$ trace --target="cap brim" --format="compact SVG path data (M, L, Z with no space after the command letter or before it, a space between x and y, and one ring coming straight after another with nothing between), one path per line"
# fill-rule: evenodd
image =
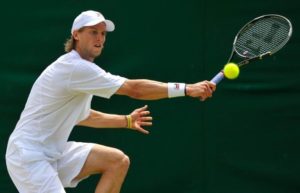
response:
M106 30L110 32L114 31L115 30L115 26L113 22L110 20L105 20L106 26Z
M84 25L85 26L92 26L97 24L103 22L106 24L106 31L110 32L114 31L115 27L114 23L110 20L104 20L104 21L101 19L96 19L92 21L91 21Z

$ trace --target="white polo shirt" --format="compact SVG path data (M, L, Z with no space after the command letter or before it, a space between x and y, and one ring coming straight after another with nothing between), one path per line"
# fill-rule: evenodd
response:
M77 52L75 50L63 55L45 69L34 84L31 91L25 107L17 124L15 129L11 135L9 141L7 154L13 153L14 150L21 148L35 151L37 155L31 155L29 159L36 160L43 159L47 159L51 160L59 158L66 144L73 127L79 122L85 119L89 114L93 95L109 98L119 89L126 79L122 77L113 75L105 71L95 64L81 58Z

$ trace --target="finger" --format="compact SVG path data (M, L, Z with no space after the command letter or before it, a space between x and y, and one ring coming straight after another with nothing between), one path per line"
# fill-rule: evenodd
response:
M145 111L148 107L148 105L146 105L142 107L137 109L138 112Z
M207 94L203 93L205 94L199 97L199 98L201 101L205 101L207 98L208 97Z
M206 92L210 90L210 86L206 83L204 85L204 92Z
M152 121L154 119L151 117L141 117L140 120L143 121Z
M206 93L207 97L211 97L213 92L214 92L213 88L209 85L211 84L207 84L206 87Z
M210 87L207 93L207 97L211 97L213 92L211 88Z
M212 82L209 82L210 89L211 88L214 92L216 89L216 84Z
M140 111L140 116L145 116L150 114L150 111L142 111L141 113Z
M145 121L141 122L140 121L139 125L146 126L152 126L152 122L143 122Z
M209 95L213 92L210 86L208 84L207 86L207 94Z
M149 131L144 129L145 128L139 127L137 127L136 130L140 132L145 134L149 134Z

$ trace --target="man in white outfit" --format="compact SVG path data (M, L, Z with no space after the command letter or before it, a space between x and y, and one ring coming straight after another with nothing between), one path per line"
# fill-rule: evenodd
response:
M102 14L96 11L85 11L75 18L71 31L71 38L65 43L65 49L67 53L63 55L46 68L35 82L28 98L26 105L16 126L9 139L6 155L6 161L9 174L20 193L65 193L64 187L74 187L82 180L93 174L102 174L95 190L96 193L119 193L129 166L129 158L120 150L102 145L90 143L72 142L68 141L69 136L75 125L98 128L126 128L139 131L148 135L148 131L142 127L152 125L152 118L146 106L135 110L129 115L123 115L107 114L91 109L91 100L94 95L99 97L110 98L113 94L124 95L137 99L148 100L156 100L171 97L187 96L199 98L204 100L211 96L216 87L212 82L204 81L193 84L175 83L165 83L144 79L131 80L108 73L94 63L94 59L100 55L104 45L107 31L113 31L115 27L113 22L104 18Z

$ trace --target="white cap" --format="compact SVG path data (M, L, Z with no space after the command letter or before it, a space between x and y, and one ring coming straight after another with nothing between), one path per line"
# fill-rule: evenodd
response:
M97 24L103 22L106 24L106 31L114 31L115 27L114 23L112 21L108 20L105 19L103 15L99 12L91 10L87 11L85 11L76 17L73 23L71 31L71 33L72 35L74 31L86 26L92 26Z

